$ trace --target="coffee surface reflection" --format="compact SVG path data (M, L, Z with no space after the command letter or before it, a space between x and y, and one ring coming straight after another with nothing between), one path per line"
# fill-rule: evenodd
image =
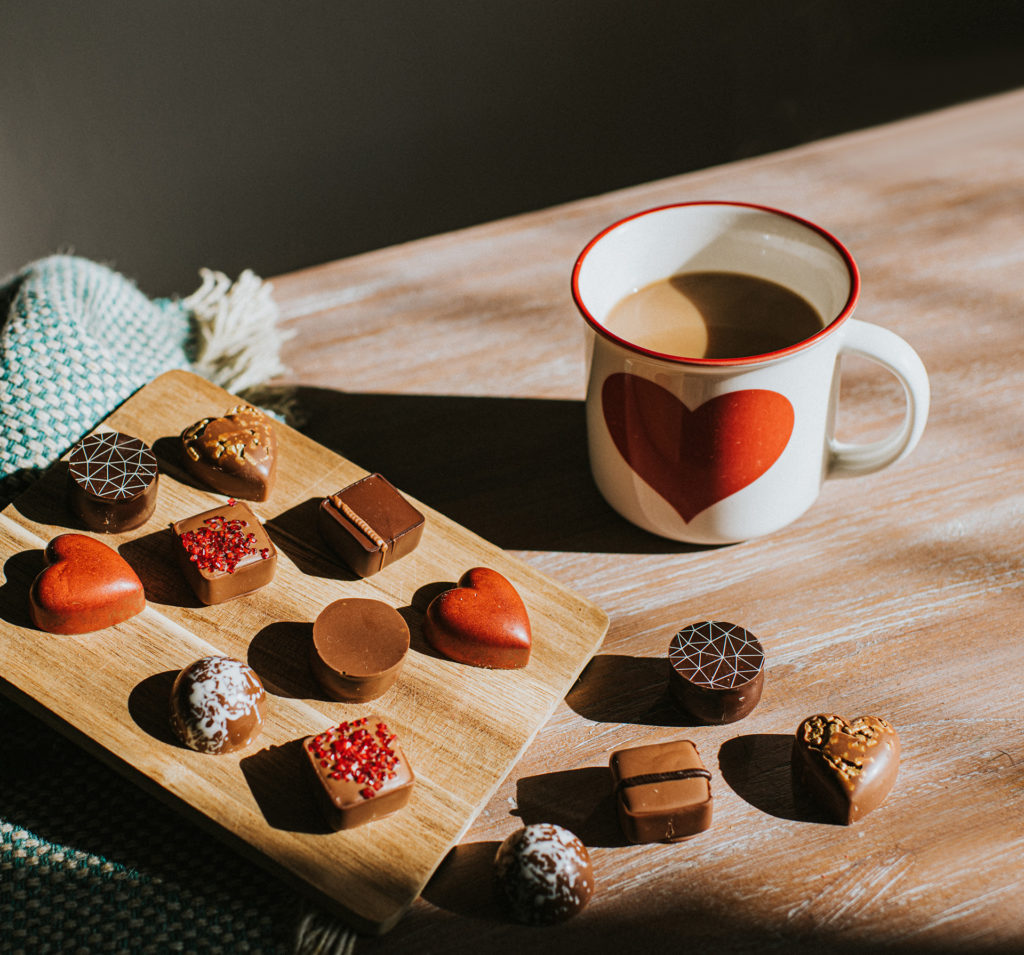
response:
M749 357L784 349L811 337L825 326L820 314L801 295L778 283L749 274L717 271L697 271L678 274L652 283L624 297L612 309L602 325L616 336L645 349L678 357L719 359Z

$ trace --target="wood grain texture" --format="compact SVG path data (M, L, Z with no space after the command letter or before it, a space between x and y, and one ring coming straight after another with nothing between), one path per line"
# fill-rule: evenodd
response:
M134 567L146 589L148 605L141 614L114 628L71 638L39 632L28 621L27 587L42 564L41 548L58 533L81 530L65 505L66 465L60 464L0 515L0 541L5 585L0 593L0 674L8 692L141 783L212 827L244 852L321 898L364 931L385 931L394 924L487 800L601 643L608 618L596 607L431 509L418 550L372 577L361 581L331 560L314 527L318 501L366 474L360 468L285 426L279 426L279 477L269 501L251 505L280 551L275 581L250 596L206 608L198 603L175 565L169 523L213 507L224 498L194 485L182 468L176 437L180 430L203 416L221 414L239 401L188 372L170 372L147 386L108 418L104 426L139 437L156 450L161 469L157 510L148 523L137 531L102 537ZM325 832L298 742L332 725L371 712L380 712L394 729L418 779L408 808L370 826L339 833ZM313 619L328 602L348 596L379 598L399 610L410 625L413 646L397 683L375 702L360 705L332 702L315 683L307 666ZM420 626L430 598L477 565L490 566L512 581L528 607L534 634L533 654L526 668L504 673L448 662L426 646ZM257 743L237 755L211 756L190 751L174 739L168 724L169 687L177 671L197 658L218 653L247 661L260 675L271 697L268 721Z
M1024 268L1024 91L783 152L305 270L275 280L292 339L286 357L310 417L306 432L365 467L384 472L409 492L601 605L613 618L604 646L396 929L364 951L627 950L660 942L698 951L1020 950L1024 945L1024 746L1019 717L1024 669L1021 449L1024 445L1024 322L1020 313ZM802 215L833 231L857 257L864 283L857 317L892 328L920 351L934 389L931 418L921 445L905 463L878 475L828 484L809 514L770 538L722 548L689 548L638 532L609 510L590 483L583 431L584 336L568 292L571 263L592 234L623 215L662 203L705 198L753 201ZM895 789L882 807L849 829L824 823L794 800L789 783L789 738L804 717L818 711L886 716L900 732L904 759ZM681 737L694 739L714 776L715 819L711 830L680 846L625 846L612 811L606 764L613 748ZM544 933L507 924L486 889L496 843L525 821L557 821L576 831L591 849L597 884L594 902L578 919ZM740 623L761 637L768 660L763 701L743 722L719 728L686 726L666 700L665 650L678 626L714 617ZM839 436L849 441L877 438L900 420L900 387L882 371L852 359L844 364Z

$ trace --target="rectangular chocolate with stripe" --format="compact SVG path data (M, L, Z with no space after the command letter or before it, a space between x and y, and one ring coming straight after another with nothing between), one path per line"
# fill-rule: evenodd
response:
M610 764L620 825L626 837L633 843L672 842L685 839L709 828L712 818L712 797L710 783L710 772L706 769L694 744L686 739L617 750L611 754Z
M362 578L368 577L409 553L418 545L424 528L425 517L411 504L381 475L374 473L325 498L321 503L318 512L318 526L321 534L332 550L355 574Z

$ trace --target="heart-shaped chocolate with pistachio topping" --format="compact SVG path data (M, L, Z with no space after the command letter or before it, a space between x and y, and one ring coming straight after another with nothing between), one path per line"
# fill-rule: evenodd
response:
M219 417L201 419L184 430L181 435L185 466L192 476L220 493L247 500L264 501L269 497L275 483L277 443L271 420L252 405L239 405Z
M820 714L806 718L797 729L792 752L793 783L804 790L837 822L849 825L879 806L891 790L897 775L900 756L900 744L895 729L888 721L872 716L862 716L850 721L836 715Z

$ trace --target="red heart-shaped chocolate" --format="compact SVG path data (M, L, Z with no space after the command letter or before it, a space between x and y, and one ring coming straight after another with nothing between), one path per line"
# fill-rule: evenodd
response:
M98 540L79 534L63 534L50 541L45 550L46 568L37 575L30 589L30 610L32 621L41 629L56 634L81 634L106 628L126 620L145 609L144 587L130 565L114 550Z
M686 523L706 508L748 486L768 470L781 455L791 437L794 421L793 406L785 396L771 390L749 389L720 394L691 411L670 392L651 381L626 373L610 374L602 388L602 408L607 427L615 445L631 468L675 509Z
M525 667L529 660L532 639L530 624L525 605L513 585L497 571L478 566L466 572L459 581L459 586L435 597L428 607L424 628L426 638L437 651L454 660L480 667L508 669Z
M844 824L852 823L881 804L894 784L899 767L900 745L895 729L887 720L865 715L850 721L832 714L817 714L804 720L797 730L793 745L792 766L794 783L808 792L835 821Z

